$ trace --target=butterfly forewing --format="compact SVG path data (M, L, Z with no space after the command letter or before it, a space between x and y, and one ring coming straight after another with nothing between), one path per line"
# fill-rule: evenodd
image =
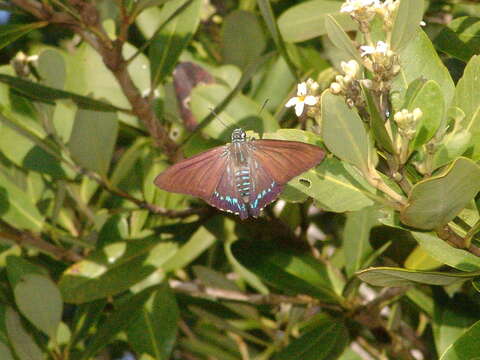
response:
M273 140L254 140L254 146L253 157L270 175L276 183L283 185L295 177L315 166L323 159L325 154L323 150L316 146L300 142L293 141Z
M208 202L213 192L217 186L226 169L228 157L226 154L226 146L220 146L179 162L175 164L157 176L154 182L160 188L167 191L192 195L202 198Z

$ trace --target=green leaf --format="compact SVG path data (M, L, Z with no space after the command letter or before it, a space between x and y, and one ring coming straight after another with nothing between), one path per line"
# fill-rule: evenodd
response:
M69 148L73 159L78 162L81 166L105 176L108 171L114 148L117 139L118 125L116 114L112 113L84 110L80 109L77 112L69 144Z
M327 158L314 169L312 169L291 180L288 185L314 198L318 207L334 212L357 211L366 207L374 205L376 201L381 203L383 199L378 195L376 195L375 189L361 176L355 168L347 163L342 162L334 158Z
M40 22L36 22L27 24L16 24L8 25L2 24L2 27L0 29L0 50L16 40L32 31L43 27L49 24L48 21L44 21Z
M190 41L198 26L200 19L201 0L171 0L162 9L161 17L166 19L180 7L186 6L183 10L160 31L155 36L152 40L149 50L149 55L151 75L151 87L156 88L160 83L164 81L165 77L171 73L179 57L184 49Z
M366 130L362 121L357 112L346 105L343 97L331 94L328 90L322 94L321 100L322 118L322 134L324 142L328 149L335 155L341 159L348 162L363 171L368 171L369 142Z
M16 77L3 74L0 74L0 82L7 84L12 88L30 99L47 103L52 105L57 100L69 99L79 106L80 108L93 110L114 112L115 111L125 111L125 109L119 108L110 104L84 96L78 95L71 92L56 89Z
M402 0L399 5L394 22L392 33L391 46L393 50L398 51L402 49L409 44L409 42L415 37L420 26L420 22L423 18L424 2L423 0Z
M225 142L229 142L231 138L231 133L234 128L241 127L245 129L252 129L259 133L270 132L277 130L278 124L271 114L264 110L259 114L261 106L242 94L238 94L226 107L222 112L218 114L224 124L222 124L219 120L213 121L205 128L204 132L216 139L220 139ZM198 86L192 91L190 104L192 112L197 119L204 119L200 122L203 122L210 112L228 96L230 91L226 86L215 84L211 85L202 85ZM228 128L224 127L226 123Z
M430 177L415 184L410 193L407 205L401 210L401 221L407 225L421 229L428 230L436 228L445 224L452 220L480 190L480 167L470 160L465 158L458 158L450 167L440 175Z
M18 313L10 307L7 307L5 315L5 323L8 337L13 348L16 354L20 360L43 360L44 358L42 351L33 339L31 335L27 332L22 324L21 319Z
M69 176L73 172L59 162L60 156L60 152L56 145L50 144L48 138L44 140L45 134L42 130L35 128L39 124L32 118L30 123L21 120L21 123L14 112L7 117L0 114L0 151L11 161L22 168L49 175L55 178L64 178Z
M343 302L342 298L335 293L329 277L327 268L324 264L317 261L311 256L295 253L291 251L283 251L273 247L269 244L255 242L255 256L252 256L252 249L244 248L240 248L241 244L237 243L234 244L233 251L235 258L239 260L241 264L254 273L266 282L290 295L305 294L320 298L323 302L336 303Z
M429 253L420 246L417 246L408 256L404 263L405 268L412 270L431 270L439 267L443 264L431 256L430 257Z
M52 339L56 337L57 330L60 323L63 309L63 304L60 292L56 285L48 277L37 274L26 274L14 288L15 301L20 311L28 320Z
M454 248L445 241L439 238L434 233L410 232L424 250L428 252L433 258L442 263L463 271L476 271L480 270L480 258L465 250Z
M458 82L455 92L455 96L453 104L465 112L465 123L468 127L472 120L474 114L480 106L480 99L476 94L480 93L480 84L478 80L480 76L480 56L473 56L465 67L462 78Z
M162 269L166 272L174 271L182 268L186 266L194 260L215 243L216 239L215 235L214 235L203 226L198 229L182 247L169 259L162 265Z
M348 343L348 332L343 322L335 319L323 322L310 331L304 333L298 338L294 340L284 349L273 357L274 360L296 360L300 359L307 360L315 360L334 359L341 354Z
M363 266L365 262L374 251L370 244L370 232L373 226L378 225L378 211L371 207L355 212L351 212L347 214L347 218L342 236L346 270L347 276L350 277Z
M297 77L297 71L288 54L284 40L280 32L269 0L256 0L264 20L274 41L276 46L288 67L291 73L295 77Z
M0 343L0 358L3 360L15 360L8 346L3 343Z
M410 144L410 149L412 150L419 149L421 145L425 144L434 136L443 120L445 113L445 103L441 89L435 81L430 80L424 83L419 89L415 96L411 100L407 109L411 111L418 107L422 111L423 115L417 122L416 133L415 137Z
M419 30L416 37L410 41L406 47L400 51L399 56L401 67L400 74L393 80L391 93L394 112L401 110L404 103L406 91L410 83L417 79L422 78L435 81L441 88L446 107L447 109L450 105L455 91L455 86L447 68L444 65L435 50L431 42L425 33L421 30Z
M118 333L124 330L138 318L145 303L153 296L152 294L157 289L154 287L150 287L134 295L129 295L125 297L115 305L115 309L106 320L105 320L99 325L98 329L93 338L86 346L84 351L83 351L80 359L83 360L89 359L96 354L107 345L111 341L116 337Z
M177 251L178 245L171 242L158 242L158 237L154 236L144 239L112 243L94 252L88 258L69 267L63 274L60 280L59 285L65 302L78 304L115 295L130 288L130 287L143 280L153 273Z
M480 353L480 344L478 340L480 336L480 321L478 321L470 328L453 344L445 351L440 358L440 360L454 360L473 359L478 358L478 354Z
M464 16L453 19L435 38L434 43L437 49L449 55L465 62L468 62L474 55L478 54L478 50L480 47L480 40L478 36L480 29L480 18L476 17Z
M464 281L477 276L478 273L466 273L460 272L454 273L421 271L390 267L377 267L375 268L371 268L357 272L357 276L363 281L375 286L388 286L392 287L401 286L408 286L414 283L420 283L424 284L446 286L457 282Z
M464 301L461 297L456 296L448 300L448 302L444 301L435 303L435 310L432 317L432 326L436 349L438 354L442 354L458 340L474 323L477 319L475 317L471 317L471 309L469 309L469 304Z
M327 31L328 36L334 45L348 54L352 58L356 60L360 65L363 61L362 56L361 58L360 53L350 38L342 27L335 19L332 15L327 15L325 19L325 27Z
M40 213L29 195L0 172L0 218L11 225L17 228L39 232L43 229L44 221L43 217Z
M223 58L223 62L227 64L232 64L242 69L251 63L257 60L264 50L266 45L266 39L261 26L257 18L254 14L247 11L239 10L235 10L227 15L223 21L222 36L222 44L221 53Z
M394 151L392 140L386 129L384 120L379 113L378 108L375 102L370 90L362 86L362 90L366 100L367 104L368 111L370 115L370 125L374 136L379 145L392 155Z
M280 16L278 20L278 25L283 38L288 42L298 42L314 38L326 34L326 29L324 24L325 18L328 14L332 14L345 31L357 30L357 25L353 21L348 14L343 13L339 13L342 3L337 1L321 0L314 0L305 2L291 7Z
M48 49L41 52L38 61L38 72L41 77L43 85L56 89L63 89L64 87L66 75L66 68L65 61L61 53L57 50Z
M169 359L176 339L177 329L180 316L178 306L174 295L167 282L165 282L153 293L148 302L145 303L138 318L130 325L127 332L129 341L135 351L140 354L145 353L159 360L165 360Z

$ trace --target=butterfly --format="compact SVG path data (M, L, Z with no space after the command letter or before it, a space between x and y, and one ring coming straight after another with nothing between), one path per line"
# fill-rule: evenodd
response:
M320 163L325 155L324 151L319 147L301 142L280 140L262 139L248 139L244 130L239 128L232 132L231 143L211 149L174 164L155 178L154 182L159 188L171 192L192 195L201 198L209 204L221 210L234 213L244 220L250 216L258 217L262 209L277 198L288 181Z

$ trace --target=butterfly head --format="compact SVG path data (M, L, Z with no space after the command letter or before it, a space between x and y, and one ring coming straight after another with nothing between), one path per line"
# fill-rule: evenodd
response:
M240 128L236 128L232 133L231 140L232 138L232 143L245 142L246 140L246 134L244 130Z

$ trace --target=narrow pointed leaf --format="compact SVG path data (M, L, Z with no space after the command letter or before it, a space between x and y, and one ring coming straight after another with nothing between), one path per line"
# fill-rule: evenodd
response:
M478 272L472 273L456 272L435 272L412 270L402 268L384 267L377 267L364 270L357 273L357 276L363 281L375 286L407 286L416 283L445 286L458 282L467 280L473 278L479 274Z
M477 358L480 351L480 343L478 339L480 336L480 321L478 321L470 328L454 343L441 355L440 360L454 360L473 359Z
M357 60L357 62L361 64L363 60L360 55L360 53L350 38L342 27L335 19L332 15L327 15L325 19L325 27L327 31L328 36L334 45L340 49L344 51L352 58Z
M0 50L14 41L23 36L36 29L38 29L48 25L48 21L41 21L43 22L38 22L26 24L18 24L6 25L2 24L0 28Z

